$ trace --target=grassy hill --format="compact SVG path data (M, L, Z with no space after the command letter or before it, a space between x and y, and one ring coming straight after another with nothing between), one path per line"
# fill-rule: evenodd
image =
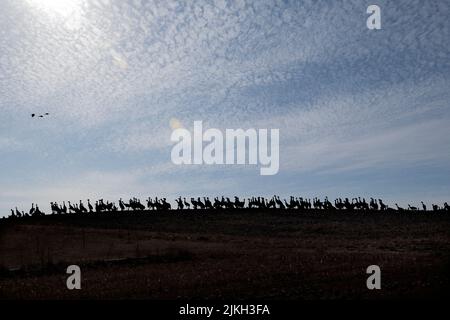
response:
M218 211L149 212L129 214L118 213L78 216L56 216L0 221L0 299L77 299L81 298L104 299L138 298L159 299L289 299L331 299L340 298L359 299L438 298L449 292L450 242L450 215L441 213L415 213L311 212L246 210ZM67 290L65 283L67 278L66 267L72 264L79 264L82 274L82 290ZM373 264L381 266L382 290L368 290L366 286L366 268Z

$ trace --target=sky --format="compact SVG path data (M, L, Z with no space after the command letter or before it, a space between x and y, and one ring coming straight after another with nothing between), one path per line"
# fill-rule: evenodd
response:
M212 1L78 0L1 0L0 5L0 216L9 214L11 208L28 211L32 202L48 213L50 201L104 198L114 202L119 198L158 196L173 199L178 196L262 196L351 197L358 196L384 198L388 204L419 205L421 200L429 204L450 201L450 3L446 1L271 1L227 0ZM174 165L171 161L171 123L176 122L189 129L199 119L209 128L280 128L280 170L275 176L260 176L258 166L232 165ZM381 30L368 30L366 7L376 3L381 9ZM41 114L49 112L49 117L31 118L32 113Z

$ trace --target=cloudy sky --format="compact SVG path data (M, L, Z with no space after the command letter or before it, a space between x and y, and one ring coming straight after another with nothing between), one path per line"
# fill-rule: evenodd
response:
M450 5L448 1L279 1L221 0L217 1L75 0L0 0L0 216L9 214L9 208L28 210L33 201L46 210L50 201L105 198L110 199L155 196L249 195L360 196L384 198L391 204L450 201ZM260 176L258 166L176 166L171 164L170 119L177 119L185 128L192 128L194 120L202 120L207 128L280 128L280 172L274 176ZM368 30L366 9L371 3L381 6L382 30ZM31 119L31 114L49 112L51 116Z

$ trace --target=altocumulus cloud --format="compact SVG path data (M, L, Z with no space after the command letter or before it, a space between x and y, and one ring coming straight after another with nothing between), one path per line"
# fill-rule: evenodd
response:
M177 195L252 193L264 195L309 193L328 196L358 194L410 201L423 193L430 200L442 201L449 194L450 183L441 177L449 175L449 125L450 50L449 5L447 1L424 2L416 1L377 1L382 10L382 30L371 31L366 28L366 4L361 1L172 1L66 0L70 7L51 7L38 0L5 0L0 3L0 156L1 172L0 214L7 214L11 205L27 206L31 203L67 199L156 194ZM227 166L178 168L170 164L170 119L177 119L188 128L196 120L203 120L206 126L220 128L280 128L280 173L273 177L259 177L257 169ZM35 112L49 112L51 117L34 122L28 115Z

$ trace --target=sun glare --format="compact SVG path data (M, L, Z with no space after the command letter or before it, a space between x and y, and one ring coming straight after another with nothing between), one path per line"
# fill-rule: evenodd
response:
M59 16L63 18L68 18L74 15L79 14L81 10L82 0L28 0L32 5L51 15L55 15Z

